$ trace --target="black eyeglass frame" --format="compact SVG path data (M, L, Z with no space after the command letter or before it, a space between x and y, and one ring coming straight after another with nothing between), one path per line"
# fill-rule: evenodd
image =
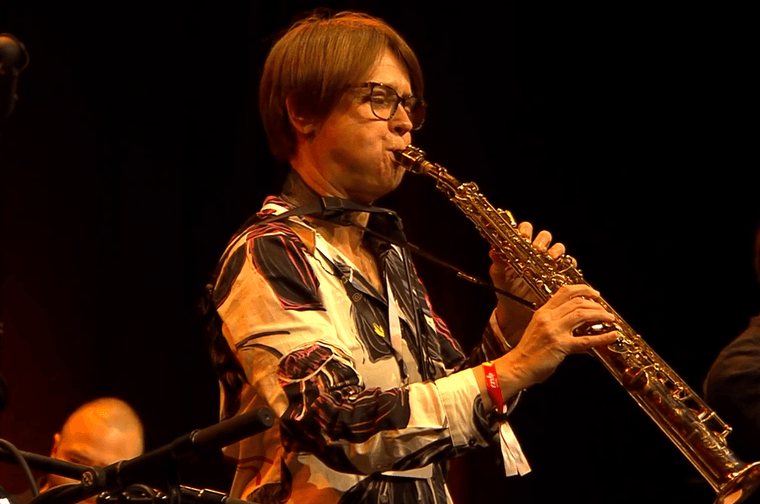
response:
M369 88L370 92L370 107L373 114L379 119L389 121L394 117L398 109L399 105L403 106L413 125L412 130L416 131L420 129L424 123L426 114L426 109L428 105L424 100L411 95L403 97L392 87L383 83L372 81L368 81L363 84L355 87L362 88ZM397 97L388 117L384 117L377 113L373 102L371 99L371 95L374 90L378 86L391 91ZM413 100L412 105L416 104L415 109L406 107L408 100ZM419 124L415 125L412 119L416 115L420 115ZM420 110L416 114L411 110Z

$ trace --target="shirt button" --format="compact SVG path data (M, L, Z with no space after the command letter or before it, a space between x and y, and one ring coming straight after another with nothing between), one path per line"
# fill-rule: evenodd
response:
M356 303L357 303L362 300L362 296L363 297L361 293L354 293L352 296L352 301Z
M469 438L468 444L470 447L475 446L476 442L477 441L473 438L471 438L470 440Z

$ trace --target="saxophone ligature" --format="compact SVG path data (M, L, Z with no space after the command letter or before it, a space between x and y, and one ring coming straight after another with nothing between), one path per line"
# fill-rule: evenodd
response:
M707 481L717 494L715 504L737 504L745 501L760 484L760 461L749 464L740 460L729 448L726 439L731 429L643 340L602 298L601 305L616 317L612 327L590 326L584 334L616 330L620 337L609 346L592 349L591 353L596 357ZM542 305L564 284L587 284L572 257L565 255L556 259L536 249L517 229L517 225L510 212L492 206L473 182L462 183L448 173L444 167L426 160L423 150L410 146L395 153L397 162L408 171L432 177L441 191L473 222L480 233L489 243L500 251L504 258L532 289Z

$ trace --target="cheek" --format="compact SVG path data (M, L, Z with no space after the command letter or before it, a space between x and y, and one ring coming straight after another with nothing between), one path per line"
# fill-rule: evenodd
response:
M375 127L374 123L369 125L356 125L352 128L348 129L345 138L350 146L358 153L363 152L367 153L379 151L382 147L383 131L379 128Z
M387 151L384 147L384 143L381 135L374 131L374 134L363 131L355 131L345 137L343 143L334 145L334 152L340 153L348 166L355 165L354 169L361 167L376 166L380 163L385 164Z

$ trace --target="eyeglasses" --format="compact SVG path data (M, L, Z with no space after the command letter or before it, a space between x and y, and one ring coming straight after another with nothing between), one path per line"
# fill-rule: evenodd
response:
M403 106L413 125L413 130L419 130L423 125L425 118L427 105L424 100L413 96L401 97L396 90L389 86L376 82L368 82L358 87L363 88L369 88L369 100L372 112L379 119L388 121L393 118L398 108L399 104Z

